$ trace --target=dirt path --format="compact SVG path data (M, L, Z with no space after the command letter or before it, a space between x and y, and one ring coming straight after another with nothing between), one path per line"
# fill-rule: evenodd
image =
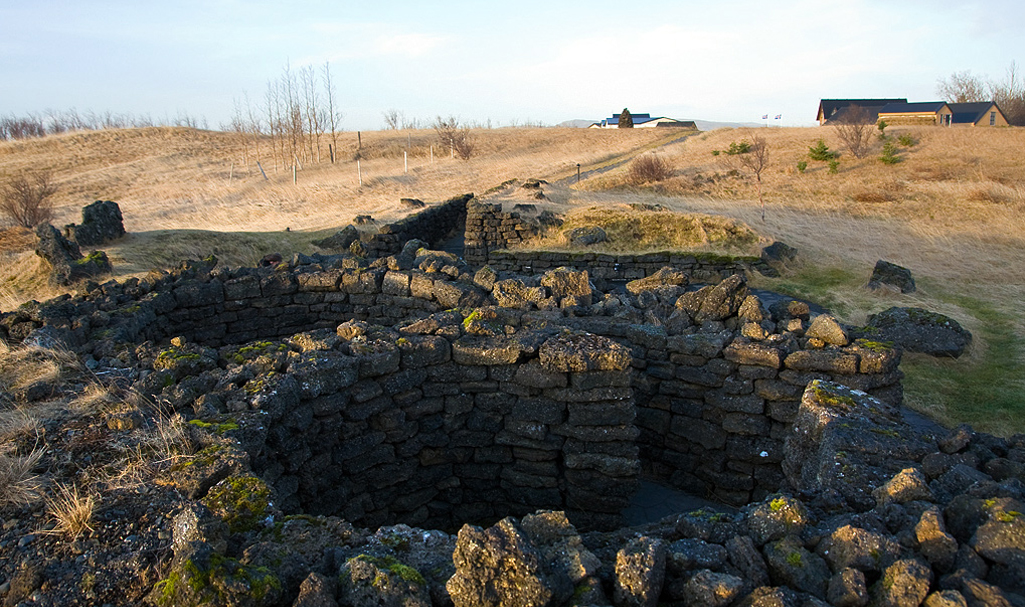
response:
M558 186L569 187L584 180L601 174L622 166L634 158L645 152L654 150L683 141L701 132L688 130L683 133L673 133L665 139L635 149L614 158L584 166L579 166L579 174L573 174L567 177L554 178L553 184Z

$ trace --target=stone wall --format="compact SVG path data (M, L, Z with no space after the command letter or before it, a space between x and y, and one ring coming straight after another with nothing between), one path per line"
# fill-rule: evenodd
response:
M475 202L467 205L464 257L468 263L479 266L489 264L491 252L504 249L510 246L515 246L537 234L538 227L536 223L524 220L518 212L503 212L501 204Z
M3 316L0 326L9 338L20 339L45 325L48 333L98 360L111 361L124 355L123 343L166 343L174 336L213 347L284 337L315 329L330 331L352 319L395 328L399 333L381 333L367 353L350 344L347 352L382 357L315 405L301 399L298 417L310 423L309 410L321 408L333 415L350 405L372 407L373 413L349 421L377 434L369 447L395 455L394 465L422 456L425 444L407 445L406 421L429 409L431 430L450 436L455 429L496 434L515 442L444 445L469 449L458 463L493 464L502 480L523 479L534 492L530 506L575 509L574 497L590 487L584 504L601 504L605 515L625 498L597 472L574 469L571 460L623 473L639 460L650 472L676 486L738 505L779 489L782 445L806 385L815 378L836 381L897 405L901 399L899 352L870 342L852 341L835 321L811 323L806 305L777 305L768 310L748 290L740 274L694 292L648 279L627 285L627 293L594 293L585 273L562 268L546 273L534 287L517 278L490 283L453 264L458 259L429 251L412 260L398 255L367 264L345 256L310 258L308 265L216 271L198 262L152 281L111 282L94 288L85 296L68 297ZM557 370L536 353L543 339L562 331L611 338L631 351L630 374L593 370L586 361ZM413 369L402 351L406 335L435 335L431 362ZM487 461L473 449L499 447L518 450L525 460ZM288 481L285 492L309 507L323 498ZM319 433L286 421L279 431L299 443ZM564 424L600 426L614 421L630 429L569 432ZM334 427L340 441L365 440L358 431ZM364 516L394 514L372 498ZM559 452L557 460L542 458L537 450ZM506 494L501 504L529 505ZM415 520L420 506L402 514ZM299 341L285 350L306 350ZM678 272L657 275L677 281Z
M437 332L438 323L420 323L396 332L349 321L336 331L311 331L284 342L266 342L219 351L219 367L205 372L219 388L203 392L207 420L264 430L246 445L255 472L275 488L277 500L285 511L341 516L354 523L372 527L399 522L448 530L468 521L493 521L510 514L522 515L540 508L562 508L578 523L606 528L618 525L640 470L629 373L630 351L606 339L555 332L521 331L509 336ZM196 357L212 356L201 348L185 345L161 351L154 366L168 377L181 377L177 367L195 365ZM176 390L193 380L184 377L155 396L173 407ZM251 373L262 364L259 357L276 358L277 374ZM240 386L225 378L253 376ZM457 315L448 315L457 328L463 320ZM167 381L155 376L144 385Z
M497 271L523 275L540 274L557 267L566 267L587 271L593 279L604 280L627 281L654 275L663 267L670 266L683 271L695 281L704 282L717 282L731 275L752 270L761 271L765 266L759 258L749 257L734 257L700 253L672 252L657 252L638 254L574 253L567 252L495 250L489 253L488 265Z
M465 224L467 213L467 206L473 198L473 194L466 194L451 199L408 216L394 223L382 226L377 234L370 235L366 243L369 257L375 258L398 254L406 241L413 239L419 239L434 246L461 230Z
M471 202L466 208L465 250L464 257L469 264L477 266L488 265L497 272L505 272L524 275L539 274L558 267L566 267L588 271L592 279L605 280L632 280L649 276L668 265L683 270L696 281L717 281L733 274L754 270L761 272L771 271L759 257L737 257L700 253L676 252L655 252L635 255L621 254L509 250L538 234L537 222L523 218L519 213L502 211L502 204Z
M812 346L797 340L774 339L754 341L728 329L670 336L659 326L610 324L599 319L566 320L568 325L613 338L632 348L635 369L633 382L642 457L647 471L674 486L698 495L711 495L727 503L739 505L758 500L779 489L783 476L780 466L784 441L795 418L804 388L813 380L830 380L865 392L885 402L899 406L902 400L900 352L863 341L841 346Z

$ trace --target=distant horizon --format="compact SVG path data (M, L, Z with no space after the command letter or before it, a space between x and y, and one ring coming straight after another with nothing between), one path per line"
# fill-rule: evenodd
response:
M688 2L654 0L632 11L643 18L621 19L622 3L524 0L516 3L450 0L441 11L436 3L395 0L386 6L337 4L326 0L302 0L285 6L264 0L179 0L156 4L109 0L74 3L40 0L0 6L0 20L13 25L0 41L1 117L40 114L50 109L162 117L161 121L183 115L201 117L213 129L230 123L236 103L263 104L267 87L284 73L331 66L342 127L349 131L383 129L385 112L393 110L422 124L442 115L481 125L552 124L582 116L599 120L626 107L678 119L758 123L762 115L781 116L779 126L813 126L819 99L893 97L933 101L938 80L964 70L988 80L1001 80L1025 47L1025 5L1010 1L909 0L901 3L867 0L825 5L803 0L769 8L753 0L727 0L714 6Z

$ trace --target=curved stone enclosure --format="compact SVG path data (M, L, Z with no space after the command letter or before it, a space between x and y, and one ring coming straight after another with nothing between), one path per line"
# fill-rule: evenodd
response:
M615 526L642 468L673 485L740 505L780 488L783 443L806 385L815 378L837 381L895 404L901 402L899 352L866 342L832 346L806 335L808 310L783 308L771 313L748 293L739 274L716 286L685 294L680 286L655 286L634 294L603 294L592 290L585 271L554 269L538 280L470 275L452 256L421 250L416 258L389 257L371 264L345 256L301 258L273 269L213 270L212 263L195 262L151 281L109 282L75 298L68 296L6 314L1 324L10 337L46 333L97 359L135 361L154 370L137 383L140 391L193 418L237 421L248 431L243 440L255 470L275 486L285 510L340 514L362 526L398 522L443 528L546 508L563 509L585 526ZM127 344L156 343L147 355ZM495 301L516 302L517 307L496 307ZM516 288L527 298L508 299ZM183 346L166 346L173 336Z

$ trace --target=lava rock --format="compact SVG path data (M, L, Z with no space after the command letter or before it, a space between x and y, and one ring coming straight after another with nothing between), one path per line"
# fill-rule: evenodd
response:
M916 290L915 283L910 270L901 266L882 260L878 260L868 283L869 288L874 290L880 288L884 285L888 285L899 289L901 293L910 293Z
M892 307L884 311L869 316L866 326L861 331L862 336L873 341L892 342L906 351L919 352L939 357L959 357L972 342L972 334L961 326L957 321L944 315L920 308L908 307Z

